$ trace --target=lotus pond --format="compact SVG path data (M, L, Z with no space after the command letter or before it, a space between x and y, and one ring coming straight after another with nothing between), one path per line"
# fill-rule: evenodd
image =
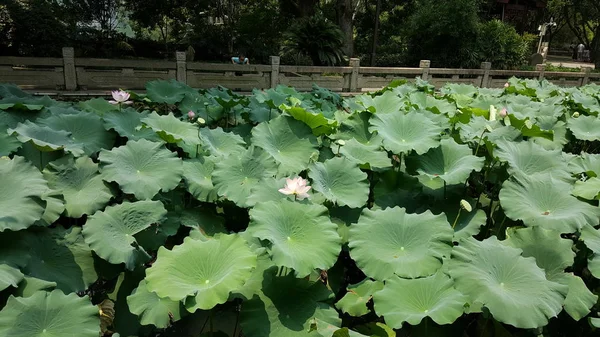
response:
M101 98L69 103L30 95L11 85L0 85L0 337L197 336L293 337L394 336L598 336L600 332L600 207L600 85L564 89L546 82L511 79L505 89L488 89L451 83L437 91L426 82L394 83L380 91L347 98L318 87L304 94L286 86L241 96L224 88L196 90L175 81L149 81L146 93L115 93L112 102Z

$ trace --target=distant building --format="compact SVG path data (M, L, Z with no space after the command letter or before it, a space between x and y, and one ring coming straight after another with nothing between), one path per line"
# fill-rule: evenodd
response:
M495 5L492 10L492 16L497 19L511 24L516 28L519 33L528 32L537 33L537 28L542 19L543 12L547 4L547 0L495 0Z

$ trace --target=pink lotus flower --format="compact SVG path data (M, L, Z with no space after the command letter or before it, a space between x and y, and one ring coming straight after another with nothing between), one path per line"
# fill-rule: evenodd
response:
M510 85L508 82L504 84L504 88L508 88Z
M309 186L307 186L308 181L300 177L297 177L292 179L286 178L286 186L278 191L286 195L294 195L300 200L310 197L307 192L312 188Z
M191 120L195 118L195 114L194 112L190 110L187 114L188 118Z
M503 108L499 113L500 116L502 117L506 117L508 114L508 112L506 108Z
M109 103L114 104L130 104L134 103L132 101L128 101L130 97L130 94L124 91L120 90L115 90L117 91L112 91L112 94L113 100L110 100Z

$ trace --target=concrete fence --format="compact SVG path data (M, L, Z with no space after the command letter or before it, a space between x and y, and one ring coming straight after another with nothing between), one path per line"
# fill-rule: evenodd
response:
M61 58L0 57L0 83L14 83L27 90L69 92L106 91L118 88L144 90L146 82L158 79L175 79L196 88L211 88L219 85L240 91L250 91L255 88L261 89L272 88L280 84L295 87L300 90L310 90L313 84L340 92L357 92L380 89L394 80L422 78L439 88L448 82L470 84L481 87L499 88L503 86L508 78L513 76L532 79L545 79L562 86L579 86L594 82L600 84L600 73L592 73L590 68L585 68L580 72L546 72L544 65L538 65L535 71L493 70L490 62L482 62L480 69L459 69L431 68L429 60L422 60L418 68L390 67L360 67L360 59L350 58L349 66L333 67L300 66L282 65L278 56L271 56L269 65L244 65L186 62L185 52L176 52L176 61L81 58L75 58L73 48L65 47Z

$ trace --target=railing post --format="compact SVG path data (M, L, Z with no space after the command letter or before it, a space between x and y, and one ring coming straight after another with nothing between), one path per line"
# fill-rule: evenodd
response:
M271 70L270 88L276 88L279 83L279 77L280 61L280 57L278 56L270 56Z
M581 86L584 86L588 84L589 82L589 77L591 72L591 68L589 67L583 67L582 69L584 73L584 75L581 82Z
M430 60L421 60L419 66L422 70L422 80L427 81L429 78L429 74L431 62Z
M539 73L538 80L540 81L544 80L545 76L545 69L546 65L544 64L537 64L536 67L536 71L540 72Z
M183 83L187 83L186 54L186 52L176 51L176 80Z
M349 66L352 67L352 71L350 77L350 84L349 91L352 92L357 92L358 90L359 77L360 59L358 58L350 58L349 62Z
M74 47L63 47L62 50L64 72L64 81L66 90L77 90L77 79L75 66L74 55Z
M491 62L482 62L481 65L481 69L485 70L484 71L484 72L480 87L488 87L490 82L490 78Z

